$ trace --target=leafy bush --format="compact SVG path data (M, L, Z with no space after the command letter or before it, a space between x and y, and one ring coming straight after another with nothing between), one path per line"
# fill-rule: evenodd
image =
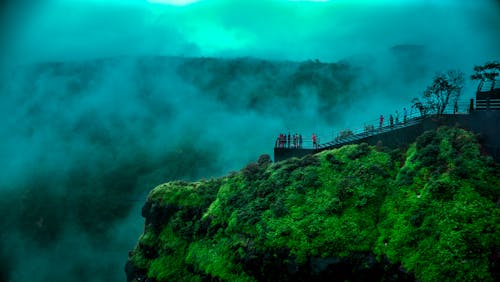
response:
M267 154L265 154L260 156L257 162L258 165L262 167L266 167L272 163L271 157Z
M334 155L332 154L327 154L326 156L326 160L334 167L335 167L339 166L343 164L340 160L336 159Z
M437 132L433 130L429 131L426 131L416 139L416 146L417 150L420 150L427 146L432 144L436 144L437 138Z
M260 178L260 174L261 170L260 166L256 163L249 163L243 170L243 175L249 182L254 181Z
M437 180L429 182L428 187L430 194L435 198L441 200L451 200L456 192L458 188L455 184L448 180Z
M348 158L352 160L368 155L370 151L370 148L368 144L366 143L362 143L354 148L356 149L352 151L348 156Z

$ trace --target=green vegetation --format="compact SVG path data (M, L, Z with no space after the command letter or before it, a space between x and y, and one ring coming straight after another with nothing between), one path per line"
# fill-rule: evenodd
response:
M500 181L497 165L488 157L483 156L473 135L463 130L444 127L424 134L405 151L385 151L365 144L348 146L299 159L295 158L274 164L264 157L228 177L193 183L173 182L158 186L151 192L145 208L146 228L130 258L138 273L158 281L199 281L210 280L239 281L308 279L325 275L335 275L344 280L352 279L371 269L382 269L374 278L389 280L398 275L424 281L454 280L463 281L492 281L496 280L492 256L494 250L500 246L500 210L496 204L500 196ZM333 270L339 264L349 267L348 274Z

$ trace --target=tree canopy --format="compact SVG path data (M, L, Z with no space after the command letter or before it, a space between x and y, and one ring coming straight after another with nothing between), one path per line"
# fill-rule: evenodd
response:
M432 82L426 89L423 94L423 103L417 98L413 99L414 106L418 108L421 113L435 112L439 115L443 114L450 101L456 103L460 96L465 81L463 72L452 70L445 73L437 73Z
M480 91L485 82L491 81L491 88L492 90L495 86L496 78L499 76L500 72L500 62L496 61L490 61L492 62L488 62L483 65L474 67L474 74L470 76L472 80L478 80L480 81L478 85L478 91Z

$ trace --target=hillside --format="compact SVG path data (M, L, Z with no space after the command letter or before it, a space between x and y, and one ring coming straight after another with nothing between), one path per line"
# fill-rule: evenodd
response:
M498 255L500 244L500 210L498 204L500 193L500 179L497 165L488 157L482 156L474 135L459 129L443 127L435 131L429 131L421 136L405 151L389 151L364 144L347 146L300 159L293 159L272 164L266 155L240 171L221 178L189 183L185 182L170 182L159 186L151 191L142 212L146 220L144 232L130 255L126 268L128 281L143 281L146 276L152 281L201 281L205 280L244 281L266 280L297 281L332 279L336 281L353 280L410 280L433 281L446 280L453 276L458 281L493 281L498 278Z

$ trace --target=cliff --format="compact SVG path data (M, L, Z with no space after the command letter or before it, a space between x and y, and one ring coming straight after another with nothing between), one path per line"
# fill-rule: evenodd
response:
M474 135L461 129L442 127L437 130L424 132L407 150L388 150L363 144L346 146L299 159L295 158L272 164L268 156L263 156L240 171L221 178L190 183L182 182L171 182L158 186L151 191L142 211L145 221L145 228L126 265L128 281L200 281L211 280L234 281L278 280L283 281L346 280L433 281L453 279L460 281L493 281L499 278L500 216L500 179L497 165L488 157L483 155Z

